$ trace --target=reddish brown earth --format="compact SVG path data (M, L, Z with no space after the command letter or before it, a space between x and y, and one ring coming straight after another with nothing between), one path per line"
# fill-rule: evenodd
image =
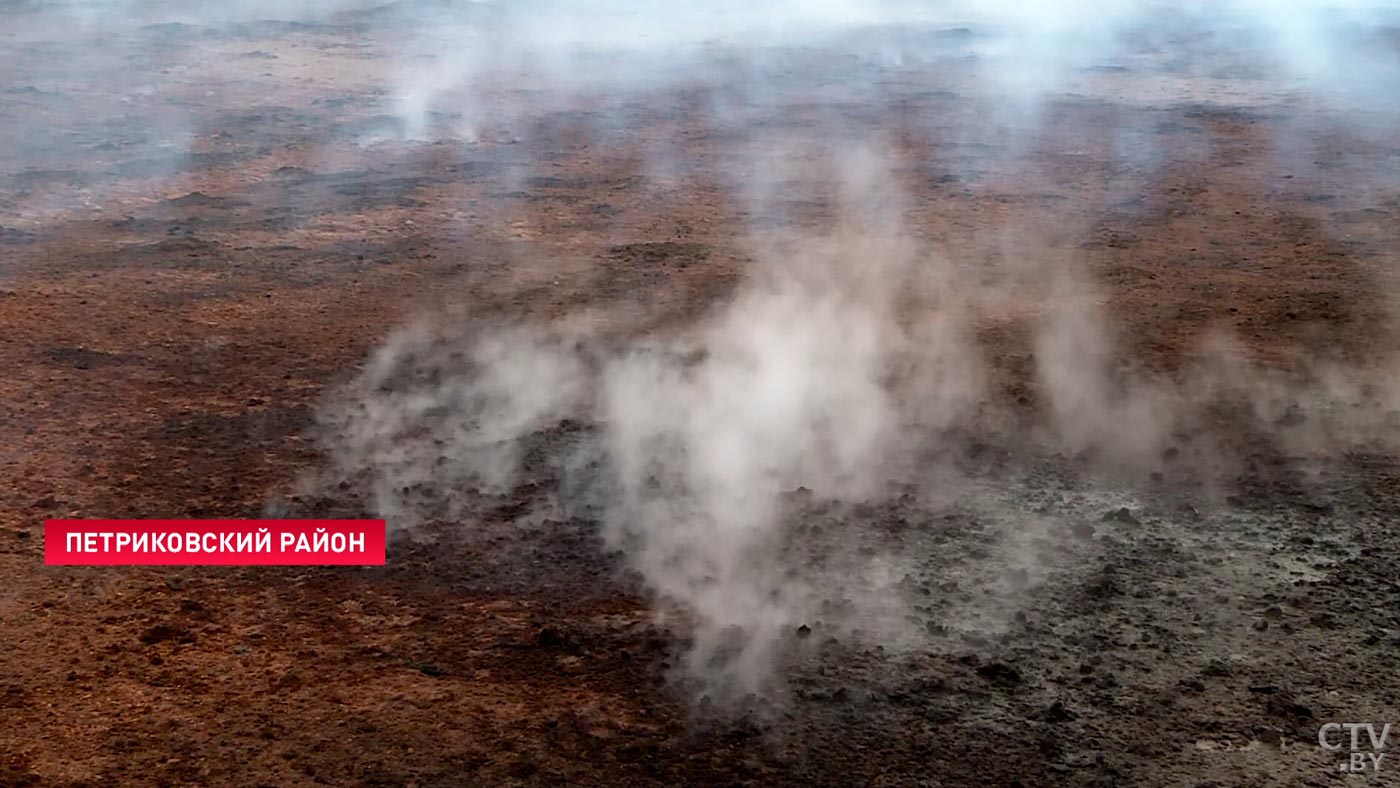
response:
M42 565L42 520L51 517L256 517L281 500L296 513L369 515L355 497L303 497L296 482L325 461L311 436L316 408L392 330L416 315L453 313L542 320L594 306L620 336L679 329L731 291L749 266L751 216L720 175L739 129L706 115L703 86L679 86L626 103L627 134L602 135L587 105L539 114L524 135L459 144L353 142L351 133L386 121L366 88L379 50L337 46L353 32L313 26L227 37L139 30L183 42L182 65L246 56L270 67L232 69L206 103L207 75L192 66L153 75L158 92L123 110L107 88L51 72L45 44L9 38L0 96L0 127L28 131L0 159L0 768L0 786L842 784L907 785L1323 785L1340 778L1314 742L1321 720L1380 720L1397 709L1396 467L1389 456L1354 452L1301 492L1267 464L1241 476L1250 494L1190 522L1064 558L1088 570L1024 603L1018 623L996 637L949 636L946 648L889 667L871 653L825 653L797 670L794 705L779 721L713 718L667 678L677 648L586 522L562 523L546 537L515 533L510 508L486 510L470 532L444 524L392 546L388 567L373 569L53 569ZM1126 355L1167 373L1190 360L1207 331L1229 329L1266 365L1320 349L1364 366L1384 355L1400 237L1400 203L1383 177L1395 144L1337 130L1304 162L1279 153L1280 129L1329 121L1306 101L1264 107L1055 98L1035 149L1012 161L912 119L961 117L958 74L908 67L881 77L897 100L878 123L894 150L911 232L963 266L1026 249L1071 261L1097 283ZM1032 412L1040 400L1027 355L1035 304L987 316L977 328L1012 400ZM123 153L161 106L176 102L196 121L192 151L170 167ZM846 113L859 128L867 109L836 86L780 102L784 124ZM1123 164L1105 128L1143 128L1166 155L1151 164ZM683 167L666 179L641 165L646 140L676 145ZM953 566L942 581L947 605L990 581ZM1137 515L1150 526L1172 520L1181 492L1165 490ZM792 210L796 230L823 228L832 208L817 198ZM941 539L979 544L979 523L958 521ZM799 190L819 194L830 185L816 167ZM1068 482L1084 509L1113 508ZM1134 91L1129 73L1103 93ZM938 161L972 161L961 173ZM41 128L64 142L45 148Z

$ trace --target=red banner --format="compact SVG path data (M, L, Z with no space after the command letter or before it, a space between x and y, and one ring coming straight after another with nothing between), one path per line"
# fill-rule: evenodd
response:
M53 565L384 565L386 560L386 522L382 520L46 520L45 525L45 564Z

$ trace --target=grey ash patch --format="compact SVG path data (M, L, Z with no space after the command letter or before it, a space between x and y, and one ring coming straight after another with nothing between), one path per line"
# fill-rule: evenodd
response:
M29 244L38 240L38 235L34 233L0 225L0 244L12 244L16 245Z

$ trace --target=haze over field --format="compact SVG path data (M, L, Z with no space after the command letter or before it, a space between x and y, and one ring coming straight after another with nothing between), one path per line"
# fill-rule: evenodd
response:
M496 784L871 783L908 784L929 769L954 785L976 761L983 784L1166 785L1221 776L1220 753L1241 753L1240 778L1298 779L1325 754L1279 748L1328 715L1386 714L1376 663L1399 629L1391 582L1400 438L1400 2L729 0L689 5L614 0L300 0L0 2L0 313L15 338L0 357L16 373L0 387L0 451L16 510L91 516L386 517L390 562L381 574L252 574L205 579L24 574L9 603L35 641L80 655L71 680L30 669L15 697L78 728L112 710L147 720L88 679L119 677L132 698L164 698L148 719L188 757L167 768L162 747L136 741L116 756L11 720L0 734L24 743L23 767L58 785L120 784L141 770L199 783L235 754L262 753L279 729L304 753L341 738L301 776L260 765L257 780L459 784L462 773ZM219 700L193 710L163 692L197 685ZM264 719L265 687L288 696L286 726ZM217 678L245 670L256 693Z

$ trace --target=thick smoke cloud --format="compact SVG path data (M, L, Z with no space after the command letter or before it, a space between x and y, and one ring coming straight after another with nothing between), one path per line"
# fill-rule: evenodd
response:
M622 552L661 606L688 622L691 673L717 701L773 690L772 673L781 645L803 623L823 621L830 631L855 630L888 643L903 628L897 566L906 556L835 554L836 572L811 574L807 556L790 550L793 495L833 502L873 502L892 494L891 480L904 475L915 429L943 431L973 413L981 397L981 360L965 335L946 266L925 256L896 222L878 156L869 153L840 156L845 221L819 237L788 238L757 250L758 267L736 294L679 339L610 343L562 325L546 331L494 327L437 333L426 327L410 328L386 345L326 413L330 452L344 476L361 478L378 509L400 525L463 514L474 496L504 493L524 479L520 458L539 434L567 424L586 425L584 435L553 467L561 508L600 510L608 545ZM427 502L419 495L425 486L438 492Z

